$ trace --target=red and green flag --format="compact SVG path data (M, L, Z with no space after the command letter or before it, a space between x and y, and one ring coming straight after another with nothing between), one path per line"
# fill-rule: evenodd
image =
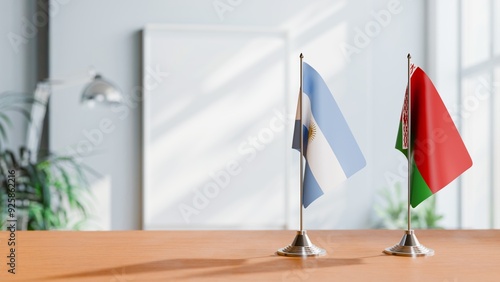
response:
M410 196L410 205L415 207L447 185L472 166L472 160L464 144L454 123L433 83L421 68L412 64L410 69L411 105L411 121L408 120L408 94L406 92L396 144L396 148L407 156L408 145L410 145L412 158L411 163L412 168ZM408 140L408 122L411 122L411 140Z

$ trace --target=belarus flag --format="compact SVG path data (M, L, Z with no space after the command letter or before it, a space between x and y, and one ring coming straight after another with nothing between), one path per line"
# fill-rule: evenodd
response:
M306 163L303 187L303 203L305 208L323 194L323 189L336 186L365 166L366 162L360 149L347 123L326 84L318 72L306 63L303 63L303 93L302 98L303 147ZM292 148L300 150L300 128L299 109L297 114Z
M410 69L411 105L411 143L408 143L408 91L405 97L396 144L396 148L407 156L408 145L411 145L411 165L412 171L410 189L410 202L413 208L447 185L465 171L472 166L472 160L439 94L431 81L421 68L412 64Z

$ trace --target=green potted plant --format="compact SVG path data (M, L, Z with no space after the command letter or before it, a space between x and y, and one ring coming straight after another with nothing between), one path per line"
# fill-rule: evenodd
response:
M23 95L7 93L0 95L0 199L2 203L1 207L6 207L7 200L14 195L10 193L13 185L9 185L9 176L14 171L15 183L15 216L22 219L17 222L25 222L24 226L17 226L22 229L35 230L70 229L78 229L88 216L85 200L90 194L87 178L87 172L93 172L91 169L80 163L72 156L66 156L51 154L47 154L34 161L29 150L21 145L17 153L3 146L9 135L8 131L13 125L7 111L14 111L19 113L30 120L30 113L26 108L35 103L34 99ZM6 208L2 208L0 226L4 225L8 216Z
M397 229L407 229L407 197L402 195L402 186L400 182L398 182L390 189L384 189L380 194L384 203L375 207L375 211L379 217L379 222L377 222L376 227L380 228ZM419 229L441 229L440 221L443 219L443 215L437 213L436 208L436 200L435 196L432 196L411 211L411 217L412 227Z

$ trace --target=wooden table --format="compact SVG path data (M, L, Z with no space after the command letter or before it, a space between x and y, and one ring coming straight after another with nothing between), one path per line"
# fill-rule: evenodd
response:
M310 238L317 245L326 249L328 254L322 257L302 259L276 256L276 250L290 243L296 231L138 231L92 232L34 231L16 232L16 275L7 272L8 232L0 232L0 281L162 281L428 281L451 282L474 281L500 281L500 230L461 231L441 230L417 230L416 233L421 243L435 250L436 254L432 257L411 258L383 255L382 250L398 242L404 231L384 230L358 230L354 231L308 231Z

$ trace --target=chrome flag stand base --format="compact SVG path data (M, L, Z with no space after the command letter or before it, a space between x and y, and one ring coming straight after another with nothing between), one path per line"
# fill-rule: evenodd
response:
M419 242L415 234L414 235L414 230L405 230L405 234L402 238L400 243L389 248L386 248L383 252L390 255L405 256L411 257L430 256L434 256L434 250L427 248L421 244Z
M292 243L286 247L282 248L277 251L277 254L283 256L299 257L318 256L326 255L326 251L314 245L310 240L305 230L301 231L297 231L297 235Z

